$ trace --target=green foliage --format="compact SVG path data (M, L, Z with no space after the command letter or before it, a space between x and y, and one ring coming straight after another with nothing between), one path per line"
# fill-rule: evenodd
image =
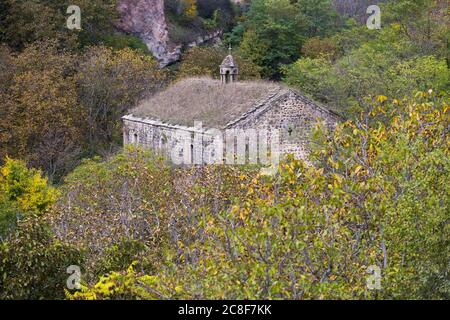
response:
M299 50L306 37L304 33L306 26L303 16L294 6L289 0L280 0L268 2L260 0L253 1L247 16L246 25L246 31L244 34L240 49L244 57L249 59L262 68L262 73L264 77L276 77L279 66L290 62L294 59L299 57Z
M296 87L315 98L328 104L337 111L349 116L356 114L355 109L368 108L364 97L385 94L392 96L404 97L416 91L425 91L431 88L438 92L449 91L450 73L445 60L435 55L423 55L422 51L415 43L401 33L401 28L397 25L391 25L383 28L374 39L361 43L362 40L357 40L352 44L343 39L353 37L353 32L343 34L336 38L345 54L333 62L325 61L323 57L313 58L302 58L293 64L283 69L286 83Z
M4 194L0 194L0 242L4 240L15 228L17 224L18 219L20 216L20 212L18 207L17 209L17 204L11 201L7 200Z
M68 6L74 4L70 1L66 0L62 1L40 0L7 0L2 2L6 12L5 18L0 20L0 41L6 43L16 49L22 49L27 45L35 41L49 39L57 40L60 45L73 49L83 46L98 42L102 36L113 33L113 22L117 14L115 0L80 0L75 4L80 7L82 14L82 31L71 31L66 26L66 20L69 16L66 12Z
M108 35L104 37L103 36L102 41L105 46L118 50L129 48L141 52L139 53L150 54L149 50L145 43L143 43L140 39L135 36L129 35Z
M82 14L82 29L79 33L79 42L81 47L99 44L104 38L116 32L115 30L114 21L119 18L117 8L117 0L78 0L76 4L80 7ZM67 7L73 3L69 0L65 0L66 4L64 5L63 10L67 10ZM68 17L66 13L64 17Z
M397 1L389 1L383 8L385 23L392 23L398 26L401 33L416 45L417 49L424 55L429 55L434 54L441 58L448 57L448 42L449 38L448 19L448 3L441 0L401 0Z
M42 215L49 207L55 203L57 196L57 191L52 187L48 185L47 179L43 177L40 171L33 169L28 169L25 164L21 161L6 158L4 165L0 169L0 239L6 238L11 232L20 218L27 217L34 215Z
M7 242L0 243L0 284L0 299L63 299L66 280L69 275L66 271L70 265L82 265L82 253L76 248L70 245L62 243L54 238L50 229L46 224L36 219L27 219L19 223L18 229L10 238Z
M328 34L336 27L335 20L335 13L331 6L331 2L327 0L319 1L301 0L297 1L281 0L270 1L256 0L252 3L245 22L246 30L243 36L241 47L242 55L246 58L252 61L262 68L264 77L279 78L280 75L279 70L282 64L288 64L299 58L301 48L308 37L320 36Z
M146 271L154 271L158 270L152 265L152 261L148 259L151 254L145 244L141 241L133 240L126 238L106 249L102 257L101 261L99 261L97 270L92 271L96 274L108 274L114 271L120 271L125 270L134 262L140 260L140 266L145 268Z
M306 41L302 49L302 52L305 57L312 58L324 58L333 61L337 58L338 53L338 49L336 43L332 39L328 38L321 39L320 37L314 37Z
M15 57L2 47L0 55L5 56L5 65L0 68L0 80L4 80L8 86L0 90L0 102L2 106L0 121L0 154L2 158L7 155L25 160L32 166L44 170L51 180L58 181L79 163L79 157L98 154L105 155L118 147L122 142L120 118L141 99L156 92L167 82L168 73L160 69L158 63L151 57L141 52L128 48L117 50L101 46L87 48L83 53L70 53L64 50L59 50L56 41L35 42Z
M128 48L117 50L101 46L87 48L82 56L77 71L76 79L78 100L86 114L83 120L88 125L85 132L86 146L90 154L104 154L121 144L122 140L121 123L121 118L129 108L134 107L138 101L153 94L164 86L167 80L168 73L160 69L155 59L142 53Z
M345 106L348 107L350 100L343 88L342 87L348 84L341 80L338 74L334 70L331 62L323 58L319 57L320 58L303 58L288 66L283 68L284 74L284 81L289 85L296 88L300 88L301 92L314 97L316 99L328 103L332 108L334 104L341 106L340 101L345 100ZM339 111L339 108L334 107L334 111Z
M229 32L224 34L223 39L224 37L224 43L231 45L232 45L232 47L238 48L243 38L245 32L245 28L243 24L241 23L237 25Z

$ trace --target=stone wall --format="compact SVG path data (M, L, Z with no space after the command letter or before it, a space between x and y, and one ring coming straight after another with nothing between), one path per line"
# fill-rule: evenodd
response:
M201 139L206 141L208 140L203 131L193 127L189 127L166 124L162 122L149 119L145 119L134 117L130 115L123 117L124 126L123 137L124 144L132 144L141 146L163 154L172 158L172 152L176 152L180 155L187 151L193 163L202 162L203 156L201 149L195 144L199 141L194 139L196 136ZM185 147L192 150L186 151ZM177 150L177 146L183 146Z
M243 129L254 128L270 130L279 129L281 141L281 154L291 153L298 158L305 158L308 152L308 144L312 127L319 121L325 122L326 126L332 129L339 120L339 116L334 114L303 96L291 90L284 90L272 95L269 99L261 103L238 119L228 124L226 128L238 128Z

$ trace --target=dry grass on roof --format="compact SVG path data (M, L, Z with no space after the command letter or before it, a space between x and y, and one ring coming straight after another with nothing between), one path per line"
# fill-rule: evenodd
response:
M214 80L209 78L188 78L177 82L164 91L143 102L131 112L134 116L158 119L173 124L178 124L190 126L194 126L194 121L202 121L204 126L220 128L224 126L230 121L234 120L253 107L258 102L268 97L272 94L280 90L280 86L274 83L263 81L240 82L224 85L218 80Z

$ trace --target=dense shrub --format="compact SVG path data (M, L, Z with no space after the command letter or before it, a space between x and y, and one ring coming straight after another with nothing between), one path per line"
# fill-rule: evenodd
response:
M43 222L38 219L27 219L19 223L17 231L5 242L0 243L0 284L0 299L63 299L66 286L66 281L69 276L67 272L67 268L72 265L82 266L82 252L78 249L68 244L65 244L55 239L50 228Z
M158 270L168 255L182 259L183 252L181 242L188 243L200 235L200 231L194 227L199 218L207 212L214 214L226 207L232 197L240 195L241 190L235 188L236 183L242 181L241 174L246 180L248 171L233 167L187 168L172 168L161 158L149 152L127 146L125 151L105 162L97 159L86 161L67 177L61 189L62 193L61 199L53 209L50 218L51 224L57 235L62 241L74 244L87 250L87 258L84 268L88 273L87 277L97 278L97 272L122 271L124 265L135 259L140 261L140 267L150 271Z
M281 65L291 63L300 57L300 51L305 41L311 37L328 35L339 30L339 23L329 0L322 0L318 1L304 0L293 1L285 0L266 1L262 0L253 0L244 23L245 29L240 48L243 56L262 68L262 76L279 80Z
M28 169L24 163L20 161L6 158L4 164L0 169L0 240L5 239L12 231L16 225L17 221L24 217L39 216L43 214L49 207L55 203L57 196L57 191L52 187L48 185L47 178L43 177L40 171L33 169Z

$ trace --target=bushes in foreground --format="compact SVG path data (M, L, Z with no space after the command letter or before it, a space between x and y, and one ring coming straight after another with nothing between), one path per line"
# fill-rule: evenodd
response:
M178 248L168 247L164 261L156 273L141 273L138 262L126 270L102 277L98 283L68 297L75 299L148 298L221 299L373 299L381 298L408 299L448 299L449 217L450 191L448 181L449 165L449 112L448 101L443 101L429 94L418 94L415 99L400 101L379 97L372 112L355 121L350 121L338 126L330 140L319 126L316 131L317 148L308 164L291 158L280 166L278 174L271 178L256 176L243 186L244 193L219 212L205 211L194 221L186 221L197 237L178 238ZM367 285L370 270L381 269L381 290L370 290Z

